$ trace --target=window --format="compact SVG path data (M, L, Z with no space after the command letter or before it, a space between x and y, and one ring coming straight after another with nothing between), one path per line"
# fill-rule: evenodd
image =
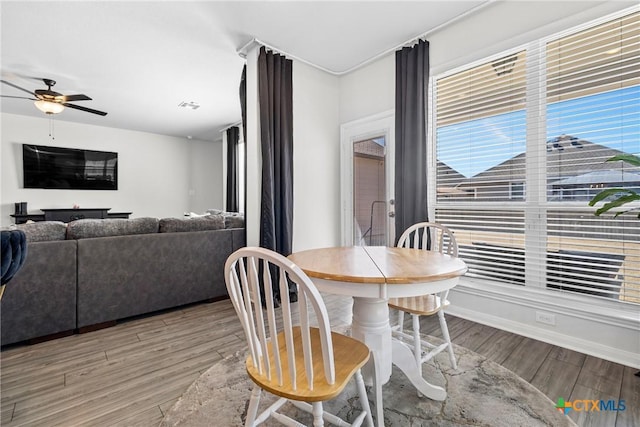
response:
M640 169L621 162L607 163L607 159L619 153L640 154L640 11L633 12L527 45L434 79L436 186L435 218L455 230L461 254L469 266L469 277L517 286L530 286L640 304L640 220L634 214L597 216L587 202L605 187L640 189Z
M524 200L525 197L524 182L520 181L513 181L515 182L510 182L510 199L513 200Z

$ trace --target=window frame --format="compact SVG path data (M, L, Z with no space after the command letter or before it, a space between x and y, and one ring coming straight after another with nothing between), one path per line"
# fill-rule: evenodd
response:
M537 288L546 293L546 277L547 273L546 258L546 243L548 238L547 221L547 213L560 208L567 210L583 210L587 207L584 201L558 200L547 200L547 163L541 164L540 160L546 158L546 145L538 142L546 140L547 127L546 112L547 108L546 83L546 47L548 43L639 11L640 5L625 9L538 39L528 43L518 45L491 55L431 76L429 80L429 128L427 152L429 169L429 182L437 183L437 81L473 68L513 55L522 50L526 51L527 68L525 113L526 117L526 174L523 186L523 198L512 199L512 182L509 187L509 207L502 202L437 200L436 185L429 186L429 218L436 218L437 209L481 209L503 211L521 210L525 218L525 287L504 284L497 287L516 291L525 288L531 290ZM583 300L587 298L596 303L602 303L587 296L572 294L562 294L562 298ZM470 281L482 285L490 282L480 279L463 278L463 282Z

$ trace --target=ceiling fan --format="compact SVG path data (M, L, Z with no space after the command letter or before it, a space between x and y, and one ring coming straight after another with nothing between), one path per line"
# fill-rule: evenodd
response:
M80 101L91 100L91 98L83 94L69 95L64 95L52 90L52 88L57 82L53 80L44 78L42 80L48 89L37 89L33 92L27 89L23 88L5 80L0 80L0 82L30 94L36 98L31 98L16 96L1 95L1 97L8 98L15 98L32 100L37 108L48 115L60 113L67 107L103 116L108 114L105 112L69 103L71 101Z

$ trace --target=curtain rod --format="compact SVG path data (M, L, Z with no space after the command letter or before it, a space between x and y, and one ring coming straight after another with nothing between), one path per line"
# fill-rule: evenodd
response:
M497 0L485 0L480 4L456 16L428 31L412 38L392 48L386 50L344 71L334 71L308 61L288 53L283 50L273 46L256 38L252 39L236 51L241 58L246 58L248 50L255 45L263 46L273 51L283 55L289 58L306 64L320 70L336 76L341 76L350 73L383 57L403 47L411 45L417 41L426 37L438 31L444 27L452 24L488 6Z

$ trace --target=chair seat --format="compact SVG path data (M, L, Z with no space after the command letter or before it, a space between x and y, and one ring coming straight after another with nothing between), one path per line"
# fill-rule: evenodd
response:
M441 304L439 296L430 294L431 295L426 295L413 297L391 298L388 300L388 304L391 308L404 311L412 314L428 316L436 313L449 305L449 301L445 300L444 304Z
M271 380L267 377L265 368L262 374L254 367L252 357L249 355L246 361L246 369L251 379L262 388L278 396L293 400L316 401L325 401L333 398L341 392L355 372L363 366L369 359L369 348L359 340L340 334L331 332L334 350L335 372L336 379L333 385L328 384L325 378L323 360L320 341L320 333L318 328L310 328L313 359L313 389L308 390L308 379L304 369L304 358L302 348L301 331L300 327L292 327L297 370L296 379L297 386L294 390L284 350L279 352L282 356L283 384L279 385L277 379L277 375L273 374ZM279 348L284 349L285 345L285 335L281 331L278 335ZM275 360L270 360L271 370L275 373L276 365ZM269 350L273 344L268 343Z

